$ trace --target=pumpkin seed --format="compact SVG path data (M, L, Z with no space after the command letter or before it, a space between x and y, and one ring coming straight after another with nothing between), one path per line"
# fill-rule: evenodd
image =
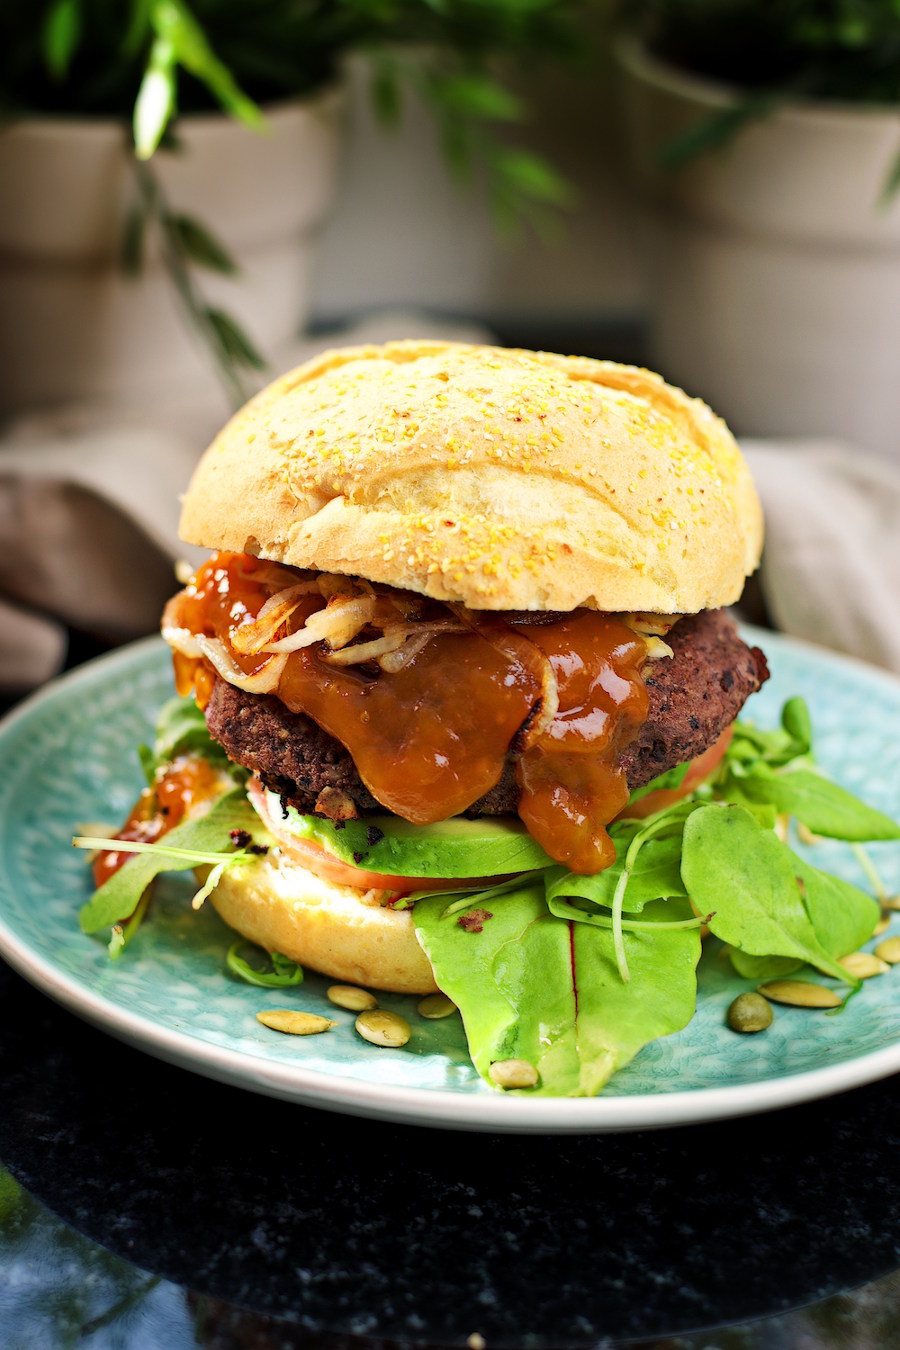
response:
M760 986L758 992L771 1001L791 1006L811 1008L832 1008L840 1005L842 998L833 990L813 982L794 980L776 980Z
M875 956L890 965L900 964L900 937L892 937L878 944L875 950Z
M773 1022L773 1012L770 1004L760 993L746 992L741 994L731 1003L726 1016L728 1026L737 1033L752 1033L764 1030Z
M257 1020L266 1027L282 1033L301 1036L318 1034L329 1030L337 1024L323 1016L306 1012L281 1009L273 1009L257 1013Z
M443 993L438 992L427 996L420 1001L417 1006L418 1013L423 1017L430 1020L436 1020L450 1016L457 1011L456 1005Z
M883 914L876 925L873 931L873 936L879 936L885 932L889 928L891 921L891 916L887 914Z
M840 959L838 963L852 976L859 979L866 979L887 973L889 965L872 952L858 951L849 954Z
M411 1030L409 1023L402 1017L389 1011L382 1010L361 1012L355 1023L356 1031L366 1040L375 1045L396 1048L404 1045L410 1040Z
M510 1059L494 1062L489 1069L489 1077L495 1085L505 1090L533 1087L538 1084L539 1078L537 1070L531 1063L522 1059Z
M368 991L359 987L344 985L332 985L326 991L328 1000L337 1006L349 1011L358 1012L374 1010L378 1006L376 997Z

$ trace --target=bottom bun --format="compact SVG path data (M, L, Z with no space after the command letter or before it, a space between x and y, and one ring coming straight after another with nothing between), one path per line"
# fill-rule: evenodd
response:
M339 980L396 993L425 994L437 991L430 964L418 942L410 912L393 910L365 900L366 892L325 881L295 863L263 858L225 873L209 898L224 922L244 937L267 950L279 952L303 966Z

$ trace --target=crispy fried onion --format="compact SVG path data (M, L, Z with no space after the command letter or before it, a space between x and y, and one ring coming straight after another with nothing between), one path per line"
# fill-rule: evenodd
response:
M621 615L622 622L634 632L643 638L647 647L647 659L652 660L672 657L674 653L670 645L662 640L682 616L678 614L665 615L646 612L632 612Z
M276 690L287 659L287 655L272 655L260 669L251 674L246 673L238 664L222 641L201 634L196 636L196 641L202 655L208 659L222 679L246 692L255 694L270 693Z
M320 592L315 578L293 584L275 593L264 603L255 619L241 624L232 630L230 640L235 650L244 655L254 654L263 650L269 650L268 646L281 626L290 618L304 596Z
M198 638L189 629L168 623L164 619L161 629L161 635L168 645L174 650L187 657L195 659L202 657L202 650L199 645Z

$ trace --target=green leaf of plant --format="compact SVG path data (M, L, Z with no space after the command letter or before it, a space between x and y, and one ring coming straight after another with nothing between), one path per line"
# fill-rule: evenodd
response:
M625 936L631 980L625 985L619 977L611 933L582 924L569 924L548 913L541 884L530 883L487 902L491 916L478 934L459 927L458 914L445 915L446 899L436 894L421 898L412 913L417 935L434 969L437 983L460 1008L474 1064L487 1081L491 1062L520 1057L535 1065L541 1078L532 1095L593 1095L647 1042L682 1028L693 1014L700 943L698 929L646 931ZM649 916L672 913L666 905L648 907ZM680 901L679 917L692 917L687 901Z
M244 93L225 64L220 60L211 47L203 30L184 0L155 0L151 12L151 21L158 38L168 44L177 62L203 83L230 114L252 128L259 129L264 125L264 117L258 105Z
M748 801L773 804L779 812L795 817L817 835L854 842L885 840L900 840L900 826L888 816L864 803L847 791L819 773L804 769L776 773L762 765L739 782L739 791Z
M149 159L157 148L175 107L176 97L175 74L175 53L171 42L158 37L152 45L148 64L140 86L134 108L133 129L136 156L141 160Z
M883 210L891 206L900 187L900 152L894 159L883 185L879 200L879 205Z
M223 357L238 364L262 371L266 368L265 360L242 328L225 312L208 306L204 311L204 315L217 339Z
M68 73L73 56L81 38L82 24L81 0L55 0L45 19L42 35L42 45L45 64L50 75L57 80L63 80Z
M685 131L665 141L657 151L657 159L661 167L671 170L678 170L697 156L718 150L729 144L739 132L751 123L771 115L779 105L782 96L767 92L747 97L742 101L728 106L709 115L704 115Z
M222 244L196 219L183 215L167 215L165 223L180 247L192 262L217 272L228 275L235 275L238 269L234 261Z
M437 92L444 107L456 115L480 120L505 121L518 121L523 113L523 105L520 99L497 81L486 74L472 71L440 78Z
M186 820L171 830L158 846L148 845L145 852L136 853L96 891L78 915L84 933L93 933L125 921L134 913L147 887L162 872L186 870L223 859L236 863L253 855L235 853L230 834L231 830L242 830L259 838L263 833L259 819L249 802L242 787L220 797L205 815Z
M143 267L143 259L146 219L146 212L139 206L135 206L127 214L123 230L121 246L121 266L127 276L137 276Z
M772 832L762 827L744 807L708 805L697 808L684 824L682 876L696 910L712 915L708 921L711 931L729 945L756 956L784 956L807 962L825 973L851 984L846 972L822 946L804 903L805 888L804 865Z
M402 105L399 80L395 61L382 57L375 57L370 84L370 94L377 117L386 126L396 126L400 119Z

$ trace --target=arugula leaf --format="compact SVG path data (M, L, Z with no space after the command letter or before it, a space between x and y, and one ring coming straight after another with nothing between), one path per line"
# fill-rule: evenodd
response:
M219 798L205 815L185 820L171 830L160 844L114 844L110 841L81 841L89 847L104 842L135 854L96 891L80 912L79 921L83 932L94 933L122 922L135 913L142 896L152 881L162 872L189 870L195 866L207 864L234 866L253 861L254 855L244 850L233 852L230 836L231 830L242 830L258 837L262 831L261 824L242 788L237 788Z
M765 766L761 766L750 775L739 780L736 793L752 802L765 802L774 804L779 812L793 816L808 826L816 835L856 842L900 839L900 826L888 816L863 802L846 790L817 772L801 769L777 773Z
M760 825L748 811L738 805L702 805L685 821L682 866L682 876L696 909L711 915L708 921L711 931L729 945L755 956L783 956L806 962L846 983L855 983L822 945L804 902L807 889L806 865L771 832ZM821 900L823 907L831 905L831 896Z
M455 914L447 914L445 897L433 894L420 899L412 913L418 938L432 965L437 983L461 1010L473 1063L486 1080L493 1061L520 1057L535 1065L541 1077L537 1087L527 1090L537 1095L593 1095L649 1041L682 1028L694 1013L700 942L698 928L627 931L625 937L631 980L624 984L619 976L612 932L584 924L570 924L548 913L542 884L527 881L491 902L490 916L479 933L464 931ZM648 920L670 914L669 906L657 904L647 907ZM678 917L693 918L687 901L677 901Z

